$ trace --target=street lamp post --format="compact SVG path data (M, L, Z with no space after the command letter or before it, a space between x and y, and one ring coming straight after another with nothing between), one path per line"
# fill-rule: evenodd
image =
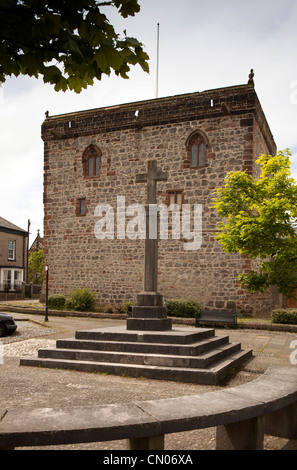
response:
M45 266L46 276L46 304L45 317L44 321L48 321L48 266Z

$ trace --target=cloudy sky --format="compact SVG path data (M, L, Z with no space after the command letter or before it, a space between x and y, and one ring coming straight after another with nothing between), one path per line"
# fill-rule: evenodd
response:
M72 92L55 92L53 88L34 78L21 77L8 79L0 89L0 186L1 190L0 215L26 230L29 218L31 222L31 243L34 239L39 228L42 234L43 222L42 194L43 190L43 143L40 137L40 128L48 109L50 115L156 98L156 74L157 24L160 23L159 97L193 92L247 83L250 68L255 69L255 88L279 150L289 148L292 153L292 173L297 180L297 4L296 0L182 0L140 0L141 12L133 18L124 20L114 10L107 14L119 34L126 28L128 36L132 36L143 42L150 57L150 75L146 74L138 67L134 68L128 80L112 77L104 79L79 95Z

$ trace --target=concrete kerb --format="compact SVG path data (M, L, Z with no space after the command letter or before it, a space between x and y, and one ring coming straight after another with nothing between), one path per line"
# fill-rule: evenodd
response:
M120 320L127 321L128 316L125 314L90 312L81 312L65 310L48 310L48 315L55 317L67 317L109 319ZM243 322L239 320L237 324L237 329L242 329L263 330L281 332L289 332L293 333L297 332L297 325L275 324L264 322L263 323L256 321ZM32 308L23 306L19 307L13 305L0 302L0 311L12 313L26 313L32 315L41 315L45 314L45 309L39 308ZM170 317L173 324L180 325L195 326L195 318L184 318Z

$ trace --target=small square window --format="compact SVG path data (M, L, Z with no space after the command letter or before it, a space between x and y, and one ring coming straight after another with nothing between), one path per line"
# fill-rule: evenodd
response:
M167 192L167 205L177 204L181 209L183 202L183 190L170 190L168 191Z
M76 215L79 216L85 216L86 214L86 202L85 198L79 198L81 199L77 199L76 204Z

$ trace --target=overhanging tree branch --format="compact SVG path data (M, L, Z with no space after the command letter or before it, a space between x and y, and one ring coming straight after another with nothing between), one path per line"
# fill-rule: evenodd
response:
M70 89L79 92L93 83L95 79L101 80L103 74L108 75L112 72L126 79L131 66L139 65L145 72L149 72L149 58L142 45L137 39L126 37L122 41L105 15L101 13L100 7L115 7L123 18L134 15L141 9L137 0L115 0L107 2L99 2L95 0L76 0L72 2L63 2L56 0L4 0L0 0L0 81L4 82L7 76L23 74L38 76L42 75L45 82L52 83L57 91ZM51 60L55 60L60 67L61 73L56 73L51 65Z

